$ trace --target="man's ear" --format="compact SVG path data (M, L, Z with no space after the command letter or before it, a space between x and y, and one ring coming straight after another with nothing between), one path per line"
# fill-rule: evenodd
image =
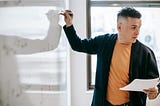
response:
M117 30L120 31L121 31L122 27L122 23L117 23Z

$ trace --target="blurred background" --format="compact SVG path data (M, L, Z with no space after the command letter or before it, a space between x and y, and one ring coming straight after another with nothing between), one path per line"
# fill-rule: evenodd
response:
M71 50L63 30L61 32L60 41L56 49L50 49L49 42L44 38L48 36L48 31L50 24L46 15L49 10L57 10L59 11L67 9L71 9L74 14L74 18L73 22L77 32L81 38L92 37L107 33L117 33L116 26L116 16L118 11L125 6L133 6L142 13L142 26L139 37L138 39L152 49L155 53L159 69L160 67L160 51L159 53L160 45L160 32L159 28L160 24L159 20L160 18L160 0L0 0L0 74L0 106L90 106L92 98L94 86L96 63L96 56L91 56L83 53L79 53ZM37 48L41 52L31 53L27 53L35 50L31 48L24 53L18 53L14 48L20 43L22 49L30 45L35 45L32 43L24 42L27 40L35 42L38 39L44 41L44 44L49 45L42 48L43 44L40 44ZM147 106L160 106L160 97L154 100L147 100ZM61 16L59 22L61 26L65 25Z

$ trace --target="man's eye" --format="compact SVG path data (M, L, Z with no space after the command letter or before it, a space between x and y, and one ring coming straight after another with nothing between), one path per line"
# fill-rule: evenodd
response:
M136 27L131 27L131 29L136 29Z

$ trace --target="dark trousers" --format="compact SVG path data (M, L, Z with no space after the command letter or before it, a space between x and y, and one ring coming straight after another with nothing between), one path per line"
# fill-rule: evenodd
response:
M130 103L127 103L119 105L113 105L107 101L105 102L105 106L133 106L133 104L129 102Z

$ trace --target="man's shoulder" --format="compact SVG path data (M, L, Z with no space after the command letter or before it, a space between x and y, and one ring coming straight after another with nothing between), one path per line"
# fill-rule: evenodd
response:
M105 34L97 36L98 38L102 38L110 40L114 39L113 40L117 38L117 34L112 34L106 33L108 34Z
M138 50L142 50L146 52L153 52L152 49L143 43L137 40L137 44L139 45L140 49Z

